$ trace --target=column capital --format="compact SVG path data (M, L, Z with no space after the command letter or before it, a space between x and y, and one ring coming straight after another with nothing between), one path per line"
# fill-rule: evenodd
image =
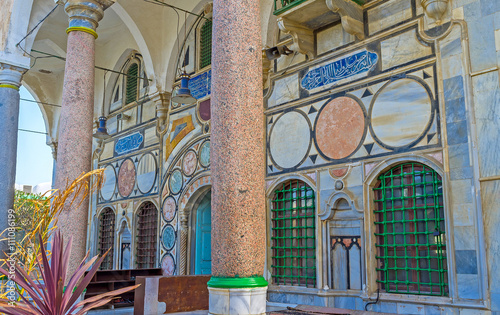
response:
M24 73L28 69L26 69L8 64L4 63L0 63L0 87L12 88L18 90L21 84L22 77Z
M93 31L92 35L97 36L95 32L98 26L98 22L102 19L104 14L104 10L110 6L116 1L113 0L68 0L65 6L65 10L69 17L69 27L67 31L87 29Z

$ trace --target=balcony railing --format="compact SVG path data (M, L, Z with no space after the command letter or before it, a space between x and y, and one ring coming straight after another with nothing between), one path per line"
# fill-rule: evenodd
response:
M273 14L275 15L279 15L284 12L298 5L307 1L309 0L274 0L274 10ZM359 5L363 5L367 1L365 0L350 0Z

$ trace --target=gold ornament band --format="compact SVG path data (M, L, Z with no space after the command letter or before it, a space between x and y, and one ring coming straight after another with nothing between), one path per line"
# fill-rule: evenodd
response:
M0 84L0 88L9 88L14 89L18 91L19 91L19 87L15 86L16 85L6 84Z
M66 33L69 34L69 32L74 31L80 31L88 33L94 36L96 40L98 37L98 35L93 29L85 27L69 27L68 29L67 27Z

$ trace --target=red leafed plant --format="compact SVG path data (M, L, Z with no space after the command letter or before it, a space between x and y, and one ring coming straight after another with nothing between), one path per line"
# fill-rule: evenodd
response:
M52 252L50 263L47 257L47 249L43 247L40 255L37 259L43 281L32 279L23 269L16 265L14 273L10 275L8 271L0 267L0 273L8 277L24 290L26 296L20 295L22 302L13 302L4 299L0 300L0 312L10 315L83 315L89 310L106 304L118 295L136 289L139 285L131 286L97 295L76 303L98 269L107 253L101 257L95 256L86 263L89 253L85 257L78 268L68 282L66 291L64 287L72 243L72 237L64 250L63 239L59 230L53 235ZM85 272L92 266L90 270L85 276ZM42 240L39 235L41 245Z

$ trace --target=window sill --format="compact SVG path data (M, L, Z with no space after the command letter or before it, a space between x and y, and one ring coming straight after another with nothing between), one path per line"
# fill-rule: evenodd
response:
M483 300L467 300L455 299L448 297L427 296L423 295L400 294L388 293L380 293L379 301L388 302L406 303L421 304L441 306L454 307L461 307L483 309L487 309L487 306ZM366 301L375 301L377 298L377 293L372 293L369 297L366 293L362 293L359 297Z

